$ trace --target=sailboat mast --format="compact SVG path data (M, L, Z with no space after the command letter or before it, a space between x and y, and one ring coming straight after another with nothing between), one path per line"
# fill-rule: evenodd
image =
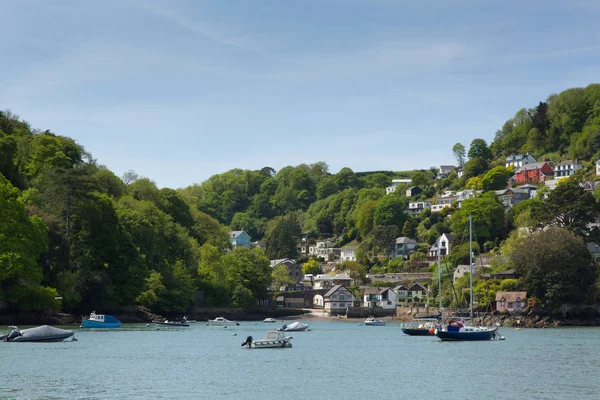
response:
M442 312L442 300L441 279L441 260L440 251L441 253L440 244L440 240L438 237L437 246L437 253L438 273L438 283L439 303L439 310L441 314Z
M473 321L473 264L472 237L472 215L470 215L469 218L469 245L470 253L469 251L470 257L469 256L470 265L470 313L471 321Z

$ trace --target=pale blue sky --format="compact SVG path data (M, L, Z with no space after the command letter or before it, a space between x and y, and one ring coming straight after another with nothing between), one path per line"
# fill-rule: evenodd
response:
M600 0L533 1L435 0L426 1L360 0L218 0L210 1L106 0L102 1L0 0L0 109L10 109L36 127L72 137L119 176L129 168L157 182L160 187L184 187L233 168L254 169L326 161L334 173L346 165L356 171L414 169L455 162L450 147L459 140L467 146L477 136L492 141L495 131L521 107L529 107L564 89L600 81Z

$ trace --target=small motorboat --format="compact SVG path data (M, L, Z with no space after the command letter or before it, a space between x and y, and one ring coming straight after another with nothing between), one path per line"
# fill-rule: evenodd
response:
M412 336L429 336L434 334L435 330L435 323L432 321L420 321L414 320L414 321L404 324L401 327L403 333Z
M172 327L189 327L189 325L186 320L176 321L171 321L167 320L163 321L154 320L151 322L157 325Z
M82 327L87 328L117 328L121 326L121 322L117 319L109 315L96 314L95 311L92 311L89 317L83 319Z
M247 337L246 341L240 345L250 348L292 348L291 337L287 337L283 332L273 330L275 331L268 331L266 335L265 339L259 340L254 340L251 335Z
M236 325L239 326L239 323L236 321L231 321L223 317L218 317L213 320L208 319L208 323L211 325L226 326L232 326Z
M385 326L386 324L386 322L382 320L378 320L373 317L369 317L364 321L364 325L369 326Z
M273 318L266 318L262 321L265 323L274 323L277 321Z
M73 336L74 332L70 330L66 330L46 325L22 330L15 326L10 327L14 329L9 334L0 336L0 340L7 342L59 342Z
M289 325L285 324L280 328L276 329L278 331L287 332L298 331L296 332L308 330L309 326L309 325L298 322L294 322L290 324Z

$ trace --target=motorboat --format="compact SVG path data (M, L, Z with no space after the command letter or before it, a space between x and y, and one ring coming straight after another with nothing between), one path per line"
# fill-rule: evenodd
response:
M262 321L265 323L274 323L277 321L273 318L266 318Z
M373 317L369 317L364 321L364 325L369 326L385 326L386 324L386 322L382 320L378 320Z
M304 331L308 329L309 325L298 322L294 322L289 324L284 324L281 328L275 329L278 331L287 332L298 331Z
M89 317L83 319L82 327L87 328L117 328L121 326L121 322L113 316L100 314L96 314L95 311L92 311Z
M283 332L274 330L272 331L268 331L265 338L261 340L254 340L251 335L247 337L246 341L240 345L250 348L291 348L292 344L291 341L292 337L287 337Z
M414 321L402 325L401 328L403 333L408 335L415 336L426 336L433 335L435 331L435 323L432 321L418 321L414 320Z
M0 340L7 342L59 342L73 336L74 332L71 330L66 330L46 325L22 330L15 326L10 327L14 329L8 334L0 336Z
M231 326L238 325L239 327L239 323L236 321L232 321L227 319L223 317L218 317L213 320L208 319L208 323L211 325L224 326Z
M171 327L189 327L189 325L186 320L178 320L172 321L168 320L162 321L154 320L151 322L157 325Z

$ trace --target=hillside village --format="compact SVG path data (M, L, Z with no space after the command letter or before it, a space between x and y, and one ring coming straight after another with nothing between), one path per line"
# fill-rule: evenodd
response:
M512 311L533 306L556 310L568 304L595 305L600 301L600 202L600 83L556 93L532 108L520 110L497 131L491 141L476 137L466 146L458 142L447 150L457 161L452 165L400 171L356 172L346 167L333 174L325 162L256 170L233 169L182 189L158 188L154 182L130 170L119 178L72 139L47 131L38 131L9 111L0 112L0 234L26 239L3 242L0 252L11 264L10 273L0 274L0 309L7 313L31 310L59 310L74 313L142 306L156 313L170 314L185 313L193 307L233 307L243 309L258 307L316 308L332 314L377 313L388 315L437 309L440 299L445 309L460 309L469 303L469 248L474 249L474 302L478 311ZM472 242L466 228L470 216L473 221Z
M335 247L339 238L309 239L304 235L297 243L297 259L312 259L320 261L318 274L303 274L302 265L289 258L271 261L270 266L284 265L289 273L290 283L274 289L281 292L276 301L279 307L312 308L322 309L330 315L352 315L367 313L379 315L392 315L409 312L428 309L432 299L430 287L434 272L376 273L366 274L361 283L366 282L381 286L363 285L353 293L346 289L356 282L343 271L343 262L357 262L357 245L355 241L340 247ZM547 161L539 162L529 153L506 156L505 166L507 170L514 173L506 182L506 188L494 191L507 212L522 201L537 198L539 189L547 198L547 192L554 190L561 180L571 178L584 167L576 160L562 160L554 165ZM418 248L425 249L427 256L418 258L423 269L436 263L438 252L441 257L449 256L455 243L454 235L444 233L432 244L423 244L414 239L404 236L396 237L387 256L391 259L398 258L413 260ZM437 197L420 201L410 201L404 212L410 216L440 212L444 209L460 209L464 201L481 195L484 190L466 189L460 191L446 190ZM516 312L525 310L528 304L526 291L498 291L494 302L489 305L488 311L499 311ZM480 256L481 264L474 263L473 270L478 279L516 279L521 275L513 270L491 273L490 257ZM423 188L413 185L412 179L392 179L390 186L386 187L386 195L403 192L410 199L423 194ZM264 242L253 241L245 231L232 231L231 236L232 248L240 246L265 248ZM452 173L462 177L462 166L441 165L436 180L446 179ZM469 273L469 265L457 265L451 277L454 282ZM600 261L600 247L595 243L589 243L588 248L594 262ZM600 181L590 180L578 184L585 191L591 192L599 185ZM600 180L600 159L595 162L595 175ZM308 290L311 295L298 294ZM597 221L589 226L597 225Z

